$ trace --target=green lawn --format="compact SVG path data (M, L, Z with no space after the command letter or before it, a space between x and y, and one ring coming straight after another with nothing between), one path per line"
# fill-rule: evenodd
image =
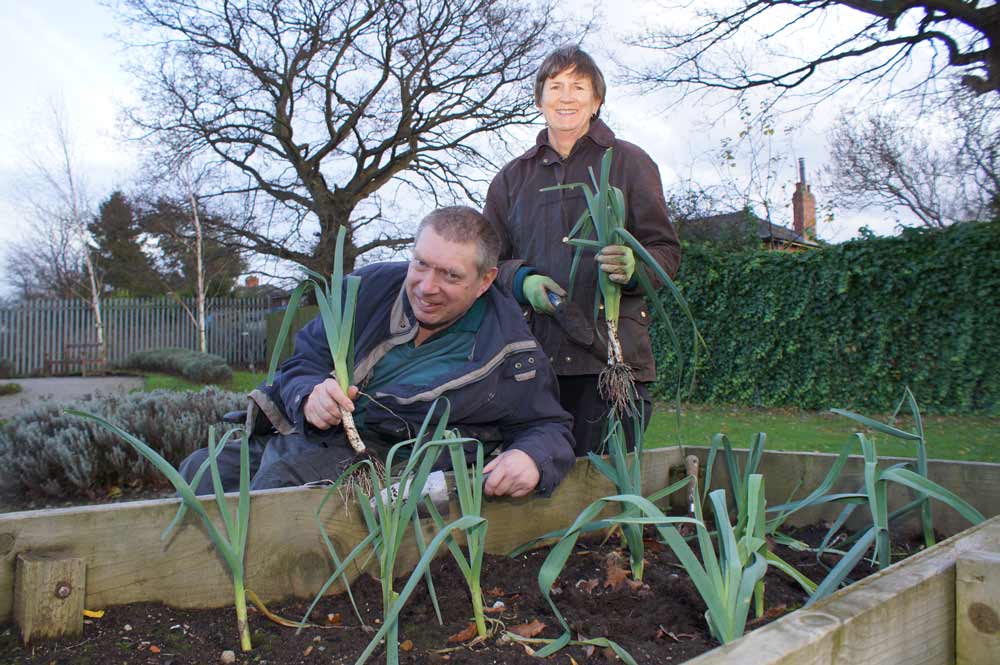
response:
M709 445L713 435L718 432L725 433L734 447L746 448L753 434L764 431L767 435L766 449L806 451L837 452L859 427L849 419L829 413L784 409L762 409L708 405L685 405L682 410L680 441L688 445ZM924 425L929 455L933 458L1000 463L1000 417L978 416L924 416ZM658 403L647 433L647 447L674 445L679 441L674 405L666 403ZM912 457L914 453L913 445L878 433L874 437L879 455ZM883 422L889 414L865 414ZM896 422L905 429L911 428L907 418Z
M153 373L145 376L144 392L159 389L164 389L178 391L199 391L203 388L203 384L192 382L182 378L165 374ZM266 378L266 374L262 372L253 372L242 370L234 370L232 381L218 387L234 392L247 393L254 389Z

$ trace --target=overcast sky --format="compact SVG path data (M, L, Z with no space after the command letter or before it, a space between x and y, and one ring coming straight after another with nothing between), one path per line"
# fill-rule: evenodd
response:
M138 147L121 140L118 125L121 106L136 98L131 79L120 68L125 55L112 35L117 26L110 11L93 0L34 0L30 2L0 1L0 37L11 56L0 60L0 70L7 92L0 116L0 246L24 231L23 215L17 206L34 137L52 99L65 108L80 165L84 167L88 188L96 201L105 198L116 187L127 187L137 160ZM608 51L623 52L620 37L645 21L663 17L644 16L644 2L626 0L618 4L596 43L588 45L609 75L608 100L602 115L619 136L642 146L659 165L666 185L690 178L707 183L718 176L717 155L722 138L740 131L732 115L706 126L705 119L715 113L690 105L665 112L669 100L661 95L640 96L616 82ZM789 201L774 211L774 222L791 225L790 196L796 179L795 166L798 157L805 157L811 174L816 174L826 160L825 130L835 108L821 111L806 126L789 135L779 132L772 148L782 157L783 169L773 190L775 199ZM886 214L852 215L839 211L833 223L819 225L820 238L836 243L856 236L859 227L866 224L880 233L892 233L896 223ZM824 202L822 187L812 187L820 207ZM0 294L5 289L3 267L0 262ZM524 133L526 142L536 129Z

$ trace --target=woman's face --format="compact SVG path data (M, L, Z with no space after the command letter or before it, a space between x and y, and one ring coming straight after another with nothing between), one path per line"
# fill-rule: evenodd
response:
M550 132L562 142L573 141L585 135L589 128L591 119L598 110L602 101L596 95L590 78L577 73L574 67L562 71L546 80L543 89L539 108L543 114Z

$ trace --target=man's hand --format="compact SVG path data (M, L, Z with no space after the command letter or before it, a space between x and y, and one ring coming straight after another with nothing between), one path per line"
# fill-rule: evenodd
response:
M503 452L484 467L484 472L489 474L484 486L486 496L501 496L522 497L532 493L535 489L540 479L540 473L535 463L528 454L522 451L511 449Z
M601 270L607 273L610 280L621 285L627 284L631 279L635 270L635 259L632 249L624 245L606 245L595 257Z
M555 308L549 299L549 291L562 297L566 297L566 291L556 282L547 276L534 274L526 277L522 283L522 292L536 313L554 314Z
M306 400L303 411L306 421L318 430L326 430L341 423L341 409L353 412L355 407L352 399L356 398L358 393L358 386L350 386L348 391L351 396L345 395L335 378L330 378L316 385Z

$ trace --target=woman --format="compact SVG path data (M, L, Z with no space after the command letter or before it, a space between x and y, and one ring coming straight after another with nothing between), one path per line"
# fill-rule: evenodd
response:
M588 344L588 335L555 315L550 293L565 298L574 248L562 242L586 208L585 196L579 189L540 191L555 185L591 181L589 169L599 174L601 159L608 148L613 148L610 182L624 191L627 208L626 226L671 277L677 270L681 256L676 234L669 222L660 177L655 163L639 147L619 139L598 116L607 91L603 75L591 57L573 44L557 49L545 58L535 78L534 99L546 122L533 147L505 166L491 182L484 213L501 234L503 264L500 279L522 304L532 307L531 328L549 355L559 377L562 406L573 415L577 456L602 448L602 427L610 406L599 394L597 382L607 358L602 321ZM651 317L634 279L635 259L630 247L615 245L584 256L577 273L570 305L591 316L599 268L624 287L619 328L625 359L634 371L646 423L652 410L648 384L656 378L648 327ZM625 422L626 434L632 431L631 423Z

